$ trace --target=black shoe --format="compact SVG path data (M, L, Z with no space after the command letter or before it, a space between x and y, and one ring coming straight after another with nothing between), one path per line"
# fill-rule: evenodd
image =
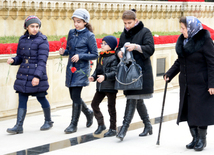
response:
M82 111L85 115L87 120L86 125L86 127L90 127L93 123L93 118L94 114L92 110L89 109L83 100L82 101Z
M197 142L194 147L194 150L197 151L202 151L206 146L207 145L206 140L207 129L202 129L198 128L198 138Z
M43 108L44 115L45 119L45 121L41 128L39 129L43 131L43 130L47 130L51 128L52 127L54 122L52 121L51 120L51 112L50 108Z
M197 127L193 128L190 128L190 132L193 138L192 142L186 145L186 148L189 149L193 149L197 141L197 136L198 134Z
M108 137L115 136L117 132L115 132L117 131L113 129L109 129L108 132L107 131L104 135L104 137Z
M72 113L72 119L70 124L64 131L66 134L73 133L77 131L77 126L80 115L82 105L80 104L73 103L73 104L72 108L73 106Z
M153 133L151 124L146 124L144 130L141 134L138 135L141 136L147 136L147 134L152 135Z
M17 116L17 120L16 124L13 128L9 128L8 127L7 132L13 134L18 134L23 133L23 124L26 114L26 109L22 108L18 108Z
M95 135L96 133L96 135L101 133L102 131L106 129L106 126L104 125L99 125L97 129L94 133Z

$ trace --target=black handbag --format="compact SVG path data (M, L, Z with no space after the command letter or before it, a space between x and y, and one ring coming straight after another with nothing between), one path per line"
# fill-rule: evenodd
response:
M131 59L127 60L126 55L127 51L128 53L127 49L125 49L125 53L123 54L123 58L121 58L120 62L117 67L117 72L115 78L115 89L118 90L141 90L143 87L143 77L142 70L141 66L137 64L133 56L133 53L131 52L130 51Z

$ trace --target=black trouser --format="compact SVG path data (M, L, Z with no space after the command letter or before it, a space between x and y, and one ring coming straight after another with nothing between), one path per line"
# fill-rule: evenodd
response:
M116 130L116 107L115 109L116 101L116 95L117 93L100 92L96 92L92 101L91 105L93 109L95 118L97 119L98 123L98 125L104 125L104 121L103 116L100 110L99 106L102 101L106 95L108 99L108 110L110 117L110 129L112 129Z
M82 88L83 87L69 87L70 96L73 102L74 103L78 104L82 104L81 94Z

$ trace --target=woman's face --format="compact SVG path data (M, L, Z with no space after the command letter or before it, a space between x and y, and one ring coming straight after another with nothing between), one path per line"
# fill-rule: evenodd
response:
M181 27L180 32L183 34L184 38L188 38L188 34L187 29L184 23L180 23Z
M35 23L31 23L33 24L30 24L27 28L29 34L32 35L36 35L39 31L39 24Z
M137 22L137 19L133 20L134 19L123 19L124 25L127 30L129 30L134 27Z
M81 19L80 18L74 17L73 19L75 28L78 30L80 30L84 28L87 23L85 22Z

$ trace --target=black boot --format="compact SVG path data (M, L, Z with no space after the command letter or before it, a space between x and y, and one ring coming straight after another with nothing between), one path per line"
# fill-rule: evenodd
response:
M104 135L104 137L108 137L115 136L117 132L115 132L117 131L113 129L109 129L108 132L107 131Z
M197 142L194 147L194 150L197 151L202 151L206 146L206 141L207 129L202 129L198 128L198 138Z
M197 127L193 127L195 128L190 128L190 132L193 138L192 142L186 145L186 148L189 149L193 149L197 141L197 136L198 134Z
M147 112L147 109L144 103L143 99L139 99L138 101L137 99L137 110L140 116L143 121L144 125L144 129L142 133L138 135L141 136L147 136L148 132L150 136L153 132L152 131L152 127L151 123L149 119L149 116Z
M125 114L122 127L121 126L120 130L116 136L118 138L119 138L122 142L124 138L128 129L129 125L131 122L132 118L133 118L136 107L137 101L136 99L128 99L127 102L125 112Z
M86 127L90 127L93 123L93 115L94 115L92 110L89 109L83 100L82 101L82 111L85 115L87 119Z
M45 119L45 121L41 128L39 129L42 130L47 130L51 128L52 127L54 122L52 121L51 120L51 116L50 112L51 114L50 108L51 107L47 108L43 108L44 115Z
M7 131L9 133L16 134L23 133L23 124L26 114L26 109L22 108L18 108L17 116L17 120L16 125L12 128L8 128Z
M66 134L73 133L77 131L77 126L80 115L82 105L80 104L73 103L72 115L72 119L70 124L64 131Z
M99 125L97 129L94 133L95 134L99 134L104 130L106 129L106 126L104 125Z

